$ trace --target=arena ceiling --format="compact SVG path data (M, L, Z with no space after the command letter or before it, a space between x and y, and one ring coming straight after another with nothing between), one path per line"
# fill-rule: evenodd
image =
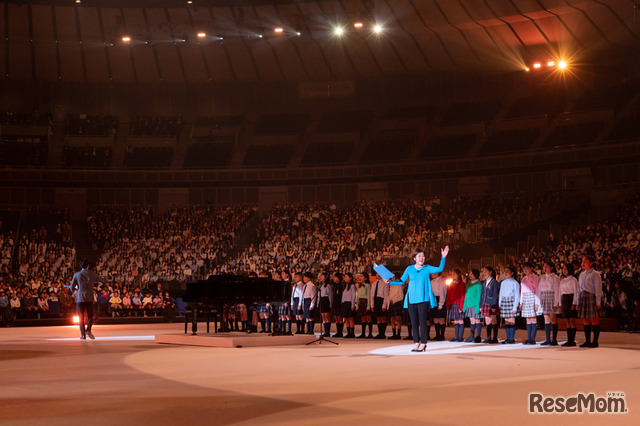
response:
M567 60L570 65L584 62L603 53L637 51L640 44L640 2L636 0L438 0L216 1L156 0L98 1L8 1L0 9L0 71L5 79L45 81L95 81L196 83L210 81L320 81L461 70L500 72L523 69L536 61ZM335 35L335 27L343 28L343 35ZM382 27L378 34L372 31L375 25ZM131 37L124 43L122 36ZM358 21L363 27L353 27Z

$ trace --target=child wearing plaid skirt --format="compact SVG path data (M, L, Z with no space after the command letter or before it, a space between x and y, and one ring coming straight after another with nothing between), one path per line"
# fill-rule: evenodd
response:
M486 265L482 270L482 274L484 281L482 287L481 303L482 303L481 311L484 317L487 330L487 338L482 342L494 344L498 343L497 334L499 326L497 319L497 315L499 310L499 289L500 285L496 278L496 273L494 268L490 265Z
M554 346L558 345L557 340L558 326L556 320L556 310L560 306L559 295L559 278L554 272L554 268L550 261L543 262L543 270L544 274L540 277L538 292L541 303L545 324L545 330L546 340L541 345L545 346L549 345ZM553 337L551 337L551 331L553 328Z
M476 269L471 269L468 274L470 282L467 283L463 309L465 315L470 321L470 336L463 341L471 343L471 342L480 343L481 321L483 317L480 308L480 301L482 290L482 285L478 278L479 278L480 272Z
M516 301L519 301L520 284L514 279L517 271L515 267L511 266L507 266L504 270L505 280L501 283L499 297L499 304L501 317L504 318L507 337L507 339L501 343L510 344L515 344L515 329L516 331L515 319L517 312L517 308Z
M562 273L563 277L560 281L559 287L562 315L567 320L567 341L561 346L570 347L576 346L575 340L576 334L576 328L575 319L577 315L578 297L578 281L574 275L575 271L574 266L570 263L568 263L563 266Z
M528 345L536 345L535 338L537 331L537 315L541 314L540 305L540 300L537 294L539 283L539 277L533 273L533 264L527 262L524 266L524 272L525 276L522 278L520 300L519 306L522 316L526 318L527 334L527 339L522 343Z
M451 271L452 277L452 281L447 296L447 304L449 307L449 320L454 321L454 338L449 341L451 342L463 342L464 326L464 314L463 309L466 290L466 284L463 279L460 269L456 268Z
M584 347L596 348L599 346L598 341L600 330L598 311L601 307L602 297L602 281L599 273L593 269L593 264L595 260L593 256L589 255L583 257L582 266L583 272L579 275L578 290L578 317L583 319L585 336L585 342L579 347ZM593 330L593 342L591 339L591 333Z

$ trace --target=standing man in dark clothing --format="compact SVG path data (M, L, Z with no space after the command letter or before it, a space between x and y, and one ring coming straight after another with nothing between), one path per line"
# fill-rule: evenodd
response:
M85 340L87 336L93 340L95 338L91 331L93 319L93 309L94 297L93 284L97 281L105 284L106 280L95 273L89 270L89 260L83 259L80 264L82 270L74 274L70 288L71 293L77 289L76 298L75 298L77 310L79 317L79 325L81 333L80 340ZM87 322L85 330L85 313L87 316Z

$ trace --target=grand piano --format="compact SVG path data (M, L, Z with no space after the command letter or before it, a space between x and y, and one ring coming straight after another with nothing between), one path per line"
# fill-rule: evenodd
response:
M284 281L278 281L268 278L253 278L237 275L214 275L205 280L189 283L182 297L187 304L187 313L191 312L192 334L197 334L198 315L205 316L207 320L207 333L209 329L209 319L213 316L217 332L218 316L222 314L224 304L232 304L243 303L250 307L256 302L272 302L288 300L289 290L289 283ZM185 317L185 334L187 331L188 313Z

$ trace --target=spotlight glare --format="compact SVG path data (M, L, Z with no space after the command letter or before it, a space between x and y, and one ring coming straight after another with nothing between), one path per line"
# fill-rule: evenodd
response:
M354 28L359 29L363 28L363 23L361 22L356 22L353 24Z
M541 67L541 63L537 62L538 63L534 63L533 66L534 69L540 69Z
M123 42L130 42L131 40L132 39L128 36L123 36L122 39Z
M452 284L453 280L454 279L449 278L445 280L445 284L448 286Z
M547 66L551 67L555 66L555 61L548 61Z
M202 32L198 32L197 35L198 38L202 38L206 37L206 33Z
M79 324L80 320L79 321L79 317L78 315L74 315L72 320L73 322L73 324Z
M560 69L565 69L567 68L567 64L566 61L562 60L560 62L559 60L558 67Z
M383 30L382 26L380 24L376 24L373 29L373 30L376 34L380 34Z
M335 27L334 29L334 33L336 36L340 36L343 35L344 31L345 30L341 27Z
M283 33L283 31L284 31L282 27L276 27L274 30L275 33Z

